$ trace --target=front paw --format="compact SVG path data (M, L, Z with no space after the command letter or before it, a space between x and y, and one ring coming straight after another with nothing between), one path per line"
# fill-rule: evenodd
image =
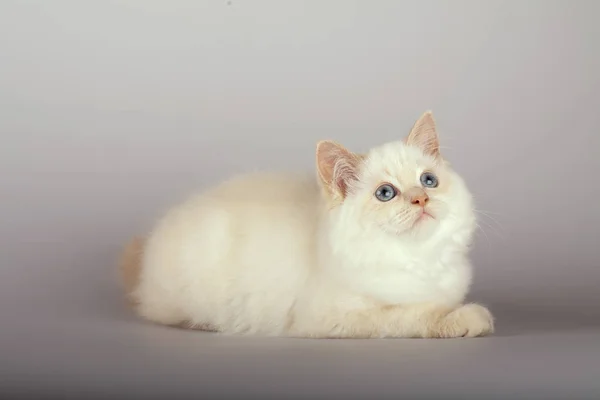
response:
M474 303L470 303L462 306L449 313L439 321L431 336L441 338L472 337L485 336L494 333L494 320L492 315L488 309L480 305Z

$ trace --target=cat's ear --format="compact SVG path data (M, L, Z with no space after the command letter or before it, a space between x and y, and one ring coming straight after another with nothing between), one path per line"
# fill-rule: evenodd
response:
M316 152L316 156L318 175L323 185L329 190L331 194L344 198L352 184L358 180L358 173L362 157L351 152L338 143L331 141L320 141L317 145Z
M437 158L440 156L440 148L439 139L434 118L431 111L427 111L420 117L414 125L406 140L407 144L419 147L427 154Z

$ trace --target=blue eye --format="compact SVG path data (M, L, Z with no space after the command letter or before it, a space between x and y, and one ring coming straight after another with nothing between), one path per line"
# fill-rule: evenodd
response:
M378 200L382 202L386 202L392 199L396 196L398 191L395 187L390 184L384 184L380 186L379 186L375 192L375 196Z
M432 173L430 172L426 172L421 175L420 180L422 185L427 188L434 188L438 186L438 180L436 176Z

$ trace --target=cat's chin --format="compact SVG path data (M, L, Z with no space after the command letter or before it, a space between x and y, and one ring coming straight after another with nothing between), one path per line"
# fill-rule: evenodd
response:
M420 238L422 237L426 237L433 234L438 225L438 221L435 217L428 213L427 214L423 214L415 218L413 222L406 226L400 227L388 225L382 226L382 229L389 234L400 237L405 237L409 236L414 238L415 236Z
M416 225L424 223L429 222L436 219L431 213L427 211L423 211L415 220L413 224L413 227L417 226Z
M413 236L422 237L427 237L433 234L438 225L437 219L430 214L423 214L415 221L409 231Z

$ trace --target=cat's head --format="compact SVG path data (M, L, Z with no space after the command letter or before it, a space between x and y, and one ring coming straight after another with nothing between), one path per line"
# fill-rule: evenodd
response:
M475 222L471 204L471 196L463 181L442 156L436 125L431 112L427 112L420 117L404 140L390 143L374 148L365 154L355 154L337 143L330 141L322 141L317 146L317 171L325 194L336 216L357 228L368 230L379 230L394 235L434 235L442 226L450 234L453 228L469 227Z

